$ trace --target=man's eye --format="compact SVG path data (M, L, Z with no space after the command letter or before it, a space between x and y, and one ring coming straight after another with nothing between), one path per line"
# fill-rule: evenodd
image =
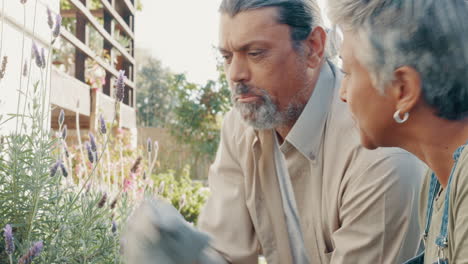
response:
M247 54L251 57L257 57L261 55L262 55L263 52L261 51L253 51L251 52L250 52Z
M226 54L223 54L222 57L225 62L228 62L231 58L231 56Z

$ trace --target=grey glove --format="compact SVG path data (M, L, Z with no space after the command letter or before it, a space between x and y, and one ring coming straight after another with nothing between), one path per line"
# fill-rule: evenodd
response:
M124 236L124 242L123 247L126 263L131 264L192 264L204 256L203 250L208 246L209 239L208 235L197 230L185 221L178 211L170 204L162 200L146 199L130 218L127 224L127 230Z

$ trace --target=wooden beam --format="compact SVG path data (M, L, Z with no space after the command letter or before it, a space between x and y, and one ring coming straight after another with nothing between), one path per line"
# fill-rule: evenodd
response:
M89 23L103 36L105 41L107 41L113 45L123 56L127 61L134 65L135 65L135 60L111 35L105 31L105 30L100 24L93 16L89 10L79 1L81 0L67 0L71 3L87 18Z
M69 42L78 49L94 60L102 67L108 72L112 74L113 76L117 78L119 74L117 70L111 66L106 62L99 57L87 46L78 39L71 33L69 31L62 27L61 32L61 36ZM135 89L135 85L133 82L128 79L126 79L125 84L129 87L133 89Z
M128 0L123 0L123 1L132 15L135 15L136 11L136 10L133 4Z
M124 30L127 35L132 39L134 39L134 34L133 32L128 25L118 13L107 0L100 0L104 7L114 18Z
M115 22L112 18L112 16L108 11L104 12L104 27L107 32L112 36L114 36L114 32ZM110 96L112 95L111 82L111 78L112 74L106 71L105 78L105 82L103 86L103 93ZM110 58L113 58L114 54L113 56L114 51L112 49L112 45L104 40L103 47L105 51L107 51Z
M44 47L48 47L50 44L50 40L46 39L36 32L34 32L27 27L26 28L23 26L23 22L19 17L13 16L11 16L15 13L13 12L12 11L10 15L8 12L2 13L1 7L0 10L0 19L2 20L11 26L19 32L25 34L25 35ZM9 10L4 10L7 11Z
M82 14L78 12L76 14L76 36L80 41L86 45L88 44L88 31L86 26L87 22L87 21L86 17ZM75 78L83 82L85 82L85 62L86 58L85 54L81 51L77 49L75 52ZM84 5L86 5L86 0L78 0Z
M60 13L63 18L74 18L76 17L76 13L79 12L78 9L74 8L70 9L64 9L60 10ZM90 10L91 14L96 17L103 17L104 10L105 9L102 8L98 9Z

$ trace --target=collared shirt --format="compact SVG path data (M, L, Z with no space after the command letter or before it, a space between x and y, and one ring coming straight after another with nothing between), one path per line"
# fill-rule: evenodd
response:
M326 66L321 68L320 78L316 86L317 90L312 95L312 97L305 106L306 115L301 115L280 147L278 140L275 140L274 152L274 156L277 174L288 233L292 257L295 263L310 263L305 248L300 222L298 215L297 206L290 178L289 172L292 168L288 170L285 158L286 153L293 147L309 160L314 160L318 152L319 145L323 130L318 130L316 134L308 135L307 131L310 124L320 127L324 124L330 103L329 101L321 101L321 99L332 99L333 89L325 89L328 83L334 83L333 75L330 68ZM305 168L308 166L307 162L299 167Z
M431 264L436 262L440 253L448 259L449 263L464 264L468 264L468 147L465 147L460 157L452 176L451 190L449 196L448 231L448 245L441 253L435 242L440 233L441 226L446 193L446 187L439 193L438 198L434 201L434 205L431 223L426 242L424 262ZM419 211L420 227L424 230L426 219L426 215L429 193L429 188L432 171L428 169L421 192Z
M420 182L425 168L420 161L407 152L392 148L369 151L360 146L359 134L345 104L340 101L338 94L340 75L333 65L326 63L323 67L315 89L305 109L281 146L294 192L306 249L311 263L399 263L415 254L418 244L419 233L416 208ZM212 245L229 263L257 263L259 253L263 254L269 264L282 263L292 263L291 253L274 156L274 132L270 130L257 131L243 122L239 114L234 109L225 116L221 136L221 140L216 159L210 169L209 178L211 194L199 219L199 227L213 236Z
M286 162L285 157L280 149L278 137L275 135L274 152L274 158L277 178L278 180L281 197L288 236L293 263L298 264L308 264L310 263L305 245L301 228L299 213L298 211L294 192Z

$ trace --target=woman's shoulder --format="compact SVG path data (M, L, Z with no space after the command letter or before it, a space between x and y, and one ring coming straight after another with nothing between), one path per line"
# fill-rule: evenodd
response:
M453 209L459 209L463 208L463 210L468 210L468 145L461 153L456 167L453 175L451 191L453 199L452 206Z

